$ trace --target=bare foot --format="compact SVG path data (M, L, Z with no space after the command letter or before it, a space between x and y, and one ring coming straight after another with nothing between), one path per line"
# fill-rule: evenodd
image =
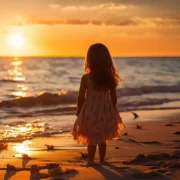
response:
M100 165L104 166L108 166L110 164L106 161L100 161Z
M87 162L85 165L85 167L91 167L95 165L95 163L93 162Z

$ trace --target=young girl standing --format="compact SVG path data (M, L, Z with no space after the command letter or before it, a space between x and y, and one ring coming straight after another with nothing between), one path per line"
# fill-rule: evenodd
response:
M85 72L87 73L82 76L81 81L78 98L77 113L76 112L77 118L72 131L74 138L78 143L88 145L88 161L87 165L90 166L94 164L94 160L96 149L97 144L98 146L100 159L100 163L104 165L104 161L106 152L106 141L114 138L118 138L121 130L125 127L123 124L120 116L116 106L117 100L116 92L116 88L119 82L120 82L120 78L116 70L114 65L110 54L106 46L102 44L98 43L90 46L87 55L85 62Z

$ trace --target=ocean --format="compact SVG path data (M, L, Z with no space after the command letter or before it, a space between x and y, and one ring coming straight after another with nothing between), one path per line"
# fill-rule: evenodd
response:
M11 142L20 140L57 134L69 131L72 127L75 120L76 103L81 76L84 74L84 58L62 58L58 57L54 58L48 57L49 58L40 57L36 58L32 57L19 58L1 57L0 62L0 142L7 141ZM128 112L140 110L154 110L173 109L180 110L180 57L133 57L135 58L114 57L113 60L122 80L117 90L118 101L117 105L120 112Z

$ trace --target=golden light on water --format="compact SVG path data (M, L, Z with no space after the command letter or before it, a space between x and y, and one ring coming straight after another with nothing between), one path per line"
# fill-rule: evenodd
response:
M15 33L11 35L9 40L10 44L13 48L19 49L23 47L25 43L25 41L23 35L19 33Z
M11 69L8 70L8 73L10 77L13 77L11 78L15 81L24 81L25 79L25 77L23 77L22 66L23 63L22 60L16 60L16 59L12 61L11 64L12 65Z
M24 142L20 144L16 144L13 148L15 154L19 154L20 158L22 155L22 154L26 154L30 155L31 153L31 148L32 142L28 140L26 141L24 141Z
M22 82L26 80L23 73L23 60L22 60L19 58L15 58L11 61L11 65L9 70L8 71L9 77L5 79L19 82L16 86L16 90L13 92L11 94L16 97L27 97L28 95L28 91L29 89L27 85L23 84L22 83ZM21 85L20 83L21 82Z
M67 94L67 91L63 90L61 90L58 94L58 95L62 95Z
M45 127L45 123L40 123L36 124L36 126L30 123L28 123L24 125L20 125L14 126L12 127L7 125L6 128L6 129L2 136L3 138L7 138L12 137L10 138L17 137L21 138L24 137L28 137L32 135L32 134L36 134L38 132L44 132Z
M22 61L15 59L16 60L12 62L13 67L14 66L18 66L22 65Z
M26 97L27 95L27 93L26 92L22 92L18 91L20 92L12 92L13 97L14 96L21 97Z

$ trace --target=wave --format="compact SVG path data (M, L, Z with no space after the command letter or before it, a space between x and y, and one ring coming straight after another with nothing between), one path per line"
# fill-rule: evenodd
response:
M78 92L76 91L69 91L69 92L58 94L49 93L47 92L38 96L22 97L21 97L17 99L8 100L0 102L0 108L5 108L20 107L25 108L43 106L62 105L67 105L76 104L77 100L77 96ZM117 96L121 97L130 96L139 96L144 94L161 93L179 93L180 91L180 85L176 85L172 86L144 86L137 88L125 88L117 89ZM160 100L156 99L152 100L148 100L142 105L153 104L160 104L172 101L174 101L175 100L167 99L168 98ZM124 106L127 106L132 105L132 101L131 104L124 104Z
M1 79L0 82L7 83L18 83L16 82L20 83L23 81L18 80L8 79ZM24 83L25 82L23 82L23 83Z
M137 100L125 102L119 102L118 105L120 107L126 107L141 106L145 106L160 105L166 103L177 101L180 101L180 99L171 99L165 98L161 99L153 98L155 99L149 98L144 99L146 100Z
M146 94L159 93L176 93L180 92L180 85L178 84L179 85L165 86L142 86L138 88L125 88L119 89L117 90L117 94L120 96L134 96Z
M118 109L122 112L128 111L143 110L152 110L157 109L161 110L166 109L180 109L180 99L172 99L164 98L160 99L154 98L145 98L147 99L138 100L118 101L117 105ZM62 107L54 106L56 107L51 106L47 108L43 108L37 109L39 108L34 108L26 109L26 111L20 111L18 107L17 109L14 108L11 113L11 111L7 111L9 112L4 115L2 115L1 114L0 119L19 118L27 118L43 116L48 116L67 115L75 115L75 112L77 108L76 106L70 106ZM22 121L16 121L18 122L13 122L7 125L12 126L22 125L26 122ZM175 105L167 106L162 105L166 103L171 103L173 102L178 102L179 106L175 103Z
M76 102L77 96L77 92L69 92L66 94L61 94L63 95L49 93L45 93L38 96L22 97L21 97L17 99L8 100L0 102L0 106L1 108L6 107L4 108L18 107L22 107L24 108L38 106L43 106L58 105L62 104L60 105L72 104Z

